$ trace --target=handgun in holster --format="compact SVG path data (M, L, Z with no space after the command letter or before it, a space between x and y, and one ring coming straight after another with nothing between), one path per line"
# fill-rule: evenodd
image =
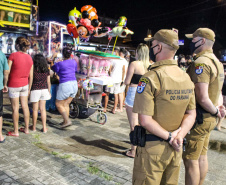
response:
M132 145L137 146L144 147L146 142L146 131L143 127L139 126L135 126L133 131L130 132L130 140Z

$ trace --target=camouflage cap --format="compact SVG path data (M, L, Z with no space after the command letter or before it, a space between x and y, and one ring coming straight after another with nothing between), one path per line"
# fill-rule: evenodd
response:
M172 30L166 29L162 29L155 33L155 35L151 38L147 40L146 38L146 41L151 41L156 40L164 43L172 47L177 50L179 49L179 44L178 33Z
M210 40L214 42L215 42L215 34L211 29L207 28L201 28L197 29L193 34L185 34L186 37L189 38L202 37Z

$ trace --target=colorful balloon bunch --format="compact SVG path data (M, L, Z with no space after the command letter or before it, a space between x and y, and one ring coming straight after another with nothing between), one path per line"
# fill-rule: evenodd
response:
M100 27L101 23L102 22L99 22L96 8L90 5L86 5L81 8L81 12L76 9L76 7L72 10L69 13L69 22L70 22L67 26L68 33L72 36L72 37L77 38L79 37L81 41L88 41L90 37L102 37L108 35L109 35L110 38L115 37L120 37L125 38L129 34L134 34L134 32L133 32L126 27L127 23L127 19L125 16L121 16L118 21L116 25L112 30L108 27Z
M108 34L109 31L111 31L111 29L107 27L100 27L101 23L102 22L99 22L96 8L90 5L86 5L81 8L81 13L75 8L69 12L69 19L71 23L68 24L67 27L68 32L71 36L75 38L80 37L80 40L84 41L88 41L91 36L98 37L102 37Z

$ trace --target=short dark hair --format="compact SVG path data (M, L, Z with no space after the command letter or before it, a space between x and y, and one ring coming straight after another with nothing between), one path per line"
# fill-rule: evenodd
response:
M33 60L34 66L34 70L40 73L45 73L49 71L47 63L47 61L43 55L41 54L36 54L35 56L34 54Z
M188 60L190 60L191 59L192 61L192 56L190 55L186 55L185 59Z
M67 46L63 48L63 57L67 59L70 58L70 57L72 53L72 47L71 46Z
M119 52L122 53L123 53L124 57L125 55L126 57L127 53L126 49L122 48L121 48Z
M185 60L185 55L181 54L179 54L178 59L179 64L181 60L183 57Z

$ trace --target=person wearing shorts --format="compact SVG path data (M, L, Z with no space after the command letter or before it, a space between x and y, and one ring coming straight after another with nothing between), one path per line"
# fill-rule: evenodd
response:
M18 37L15 42L15 47L17 51L17 52L13 53L10 55L8 60L9 70L10 71L9 76L5 77L7 78L6 83L8 82L8 86L9 96L11 102L12 108L12 114L14 126L14 131L10 131L7 135L10 136L14 136L18 137L19 135L18 129L19 113L19 100L20 102L23 110L23 114L25 125L26 126L19 129L19 130L27 134L29 133L29 122L30 114L28 106L28 97L31 87L33 79L33 62L31 57L28 53L27 55L27 50L29 49L30 43L28 40L23 37Z
M123 80L121 84L120 85L119 100L119 109L116 111L120 112L123 112L123 106L125 94L126 85L124 83L125 80L128 67L128 62L125 58L125 57L127 53L127 51L123 48L121 48L119 54L119 55L121 58L121 62L123 63L122 78Z
M102 111L106 112L107 111L107 107L109 99L109 93L114 94L114 106L111 112L111 113L115 114L118 102L119 97L118 96L119 92L120 94L120 85L123 81L122 77L123 69L123 63L121 59L118 59L116 58L111 60L111 66L109 72L112 79L114 83L112 87L106 89L106 94L105 99L104 110ZM115 50L116 55L119 56L119 50L117 47Z
M138 125L138 114L132 111L135 97L136 92L139 81L143 74L145 74L146 71L147 73L147 69L150 64L149 61L149 49L147 45L142 43L138 45L136 52L137 60L132 62L130 65L129 65L127 74L125 80L125 85L129 85L129 89L127 93L127 95L125 101L127 115L129 122L131 131L133 131L135 126ZM131 145L131 149L130 149L123 153L125 155L129 157L135 157L136 146Z
M29 127L32 131L36 131L36 126L38 114L38 110L40 109L43 128L42 129L43 133L47 133L46 120L46 100L49 100L51 97L50 91L51 87L50 78L50 73L48 67L47 62L45 58L42 54L37 54L33 57L34 67L33 82L30 95L30 101L32 104L33 110L32 115L32 121L33 125Z
M62 116L64 120L62 124L61 128L64 128L71 125L72 124L69 118L69 106L71 102L76 95L78 90L77 81L75 75L75 73L77 69L77 64L75 60L70 58L72 52L72 48L68 46L63 49L63 53L64 61L63 61L56 63L52 66L52 70L57 73L58 77L59 75L60 81L59 86L57 90L56 101L56 106L58 110Z
M8 89L5 82L6 82L5 75L6 77L9 72L9 68L6 57L3 53L4 52L0 51L0 79L5 79L1 81L0 82L0 143L4 143L5 141L5 137L3 137L2 133L3 117L2 119L3 113L3 92L7 92L8 90ZM3 83L4 80L4 85Z
M109 92L111 94L119 94L120 90L120 83L115 83L115 85L114 83L112 87L108 87L106 90L106 92Z
M196 54L194 58L194 62L190 65L187 71L191 79L195 85L196 105L197 113L196 122L194 127L186 137L187 141L185 148L185 152L183 153L183 157L185 168L185 185L197 185L195 184L203 185L206 175L208 171L208 162L207 153L209 141L210 132L214 129L217 124L217 119L222 119L225 115L225 108L223 105L222 90L224 79L224 69L222 64L217 58L214 54L212 49L215 41L215 34L212 29L206 28L199 28L192 34L186 34L185 37L192 39L190 45L191 53Z

